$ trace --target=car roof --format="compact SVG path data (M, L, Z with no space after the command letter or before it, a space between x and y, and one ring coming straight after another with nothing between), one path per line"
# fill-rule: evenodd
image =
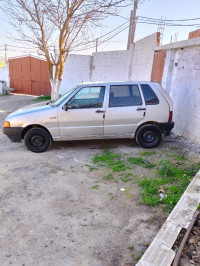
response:
M78 84L78 86L88 86L95 85L95 86L97 85L104 86L112 84L113 85L119 85L134 84L142 83L151 84L155 82L149 81L111 81L107 82L107 81L105 82L101 81L99 82L90 82Z

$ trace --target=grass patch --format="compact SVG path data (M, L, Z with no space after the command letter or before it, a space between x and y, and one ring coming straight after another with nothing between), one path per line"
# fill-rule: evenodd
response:
M111 173L109 174L103 178L106 180L113 180L114 178L112 174Z
M126 173L126 174L120 177L120 180L126 183L127 182L134 180L133 179L133 177L131 173Z
M132 246L134 245L130 246L127 248L131 251L135 250L134 249L134 246Z
M187 160L187 153L179 151L163 155L164 152L162 150L162 159L156 164L150 161L148 157L155 154L155 151L145 151L141 153L139 157L128 157L128 153L122 155L114 153L106 149L99 155L95 155L93 158L93 163L100 167L102 165L113 172L108 174L102 179L107 180L112 180L117 183L121 181L125 183L136 181L141 188L140 191L141 196L139 201L143 204L151 206L161 206L165 211L170 212L177 203L194 176L200 168L200 164L191 165L190 161ZM140 172L145 168L148 168L148 179L147 177L140 179L135 177L135 173ZM132 188L125 188L124 195L127 199L133 199ZM174 164L174 156L179 161ZM115 199L115 196L110 194L111 199ZM99 188L94 186L93 189L97 189ZM138 166L136 170L134 164ZM117 172L121 172L120 173L116 175ZM140 156L145 156L145 158Z
M187 153L188 152L183 151L185 152L182 151L177 154L174 154L174 157L178 160L186 160L188 156Z
M130 164L135 164L139 166L143 165L144 163L145 165L145 160L141 157L128 157L128 162L132 163Z
M91 187L93 189L98 190L99 186L100 185L95 185Z
M125 164L122 159L121 161L121 156L119 154L115 154L111 152L108 150L104 150L102 154L100 155L95 155L93 158L93 162L95 165L96 163L98 167L103 166L105 166L112 169L113 172L119 172L124 171L126 170L125 165Z
M177 203L187 187L191 181L193 177L200 168L200 164L193 165L187 168L179 168L173 165L167 160L160 160L160 168L158 171L159 177L150 179L145 178L145 179L139 181L139 186L143 187L142 188L141 193L141 203L151 206L162 205L165 211L170 212L174 207Z
M37 102L44 101L50 101L51 100L51 96L49 95L42 95L40 96L35 99L32 100L35 101L39 101Z
M145 151L139 154L142 156L149 156L154 155L157 153L154 151Z

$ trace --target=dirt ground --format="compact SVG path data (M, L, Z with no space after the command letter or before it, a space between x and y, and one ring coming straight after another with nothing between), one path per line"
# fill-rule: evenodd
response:
M133 183L129 188L132 194L119 190L123 188L127 189L128 185L122 182L104 182L102 178L106 173L104 168L97 171L91 169L92 159L96 154L100 154L103 147L108 146L110 150L121 154L126 153L132 155L136 155L144 150L129 140L61 142L53 144L50 150L41 154L36 154L27 150L23 143L13 143L0 131L0 265L33 265L102 266L134 265L153 239L167 214L157 207L148 207L139 203L139 187ZM32 103L33 97L22 95L14 95L10 96L0 97L0 124L2 129L3 121L8 114L20 107ZM187 149L191 147L190 143L172 139L166 139L157 149L161 153L167 151L169 146L175 144L185 146ZM195 145L191 156L196 157L200 149ZM140 176L145 175L140 172Z

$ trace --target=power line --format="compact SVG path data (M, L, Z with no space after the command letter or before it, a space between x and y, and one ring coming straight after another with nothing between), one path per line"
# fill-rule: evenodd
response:
M190 19L177 19L179 20L175 19L170 19L172 20L168 19L169 20L166 19L165 21L189 21L200 20L200 18L192 18ZM152 20L160 21L160 19L158 19L150 17L138 16L138 18L143 18L147 19Z

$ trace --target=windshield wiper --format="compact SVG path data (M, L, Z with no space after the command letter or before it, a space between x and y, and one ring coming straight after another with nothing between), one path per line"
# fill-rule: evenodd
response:
M56 101L52 100L48 102L45 104L48 105L51 103L54 103Z

